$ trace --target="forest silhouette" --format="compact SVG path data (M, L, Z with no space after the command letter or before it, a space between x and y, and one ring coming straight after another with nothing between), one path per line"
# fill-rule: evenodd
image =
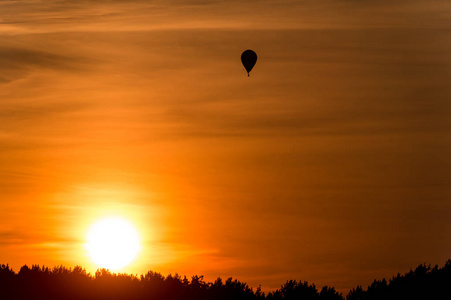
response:
M182 277L177 274L164 276L159 273L151 271L139 276L111 272L106 269L99 269L92 275L80 266L69 268L62 266L52 268L36 265L30 267L23 265L17 274L8 265L0 264L0 299L87 299L138 300L142 299L169 300L195 300L224 300L228 299L241 300L253 299L264 300L294 299L307 300L332 300L337 299L356 300L379 299L451 299L451 259L441 268L428 266L423 264L403 275L399 274L390 279L375 280L366 290L359 286L349 291L345 298L332 287L325 286L319 291L316 286L305 281L289 280L278 289L266 294L259 287L255 289L250 287L245 283L229 277L225 282L220 277L213 282L205 282L203 276Z

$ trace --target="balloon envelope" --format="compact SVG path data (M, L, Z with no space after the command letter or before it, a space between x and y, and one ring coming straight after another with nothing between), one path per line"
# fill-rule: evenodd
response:
M242 53L241 58L242 63L248 73L248 77L249 76L249 72L251 71L255 64L257 60L257 56L255 52L252 50L247 50Z

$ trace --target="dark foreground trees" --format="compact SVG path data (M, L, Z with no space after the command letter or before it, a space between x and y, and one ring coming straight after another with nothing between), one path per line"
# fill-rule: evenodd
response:
M439 268L437 265L433 267L424 265L420 265L415 269L403 275L399 275L392 277L388 282L386 279L376 280L364 291L360 286L351 290L345 300L362 300L385 299L389 300L394 299L451 299L451 260L448 260L443 268Z
M139 300L144 299L163 300L211 300L289 300L293 299L306 300L344 300L343 296L332 287L325 286L321 289L317 289L314 284L293 280L287 281L281 288L267 294L263 293L260 288L255 289L251 288L247 284L231 278L224 281L220 278L213 282L205 282L203 276L194 276L189 279L176 274L166 276L150 271L138 277L133 275L112 273L104 269L99 270L93 275L89 274L82 268L78 266L72 269L61 266L52 268L42 267L35 265L31 267L23 266L17 274L7 265L0 265L0 299L46 299L51 300L56 299L73 300L71 299L98 300L108 299L115 300ZM389 280L375 280L366 290L359 286L351 290L345 300L398 299L451 299L451 259L443 268L420 265L415 270L403 275L398 275Z
M30 268L24 265L16 275L7 265L0 265L0 299L58 299L71 300L80 299L87 300L91 299L96 300L108 299L113 300L139 300L143 299L162 300L189 300L193 299L200 300L261 300L270 299L274 300L283 299L316 299L320 300L335 299L344 299L332 288L325 287L319 292L314 285L310 285L306 282L289 281L278 290L265 295L260 288L254 289L246 284L235 279L229 278L224 281L220 278L213 282L205 282L203 276L194 276L189 279L178 275L169 275L165 277L159 273L150 271L139 277L133 275L112 273L104 269L100 269L92 276L79 266L72 269L61 266L51 269L34 265Z

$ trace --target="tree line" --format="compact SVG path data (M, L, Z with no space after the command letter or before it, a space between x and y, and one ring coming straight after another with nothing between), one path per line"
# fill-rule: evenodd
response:
M420 265L415 269L403 275L399 274L390 279L376 280L364 290L360 285L354 288L345 296L339 293L332 287L325 286L319 289L313 284L303 281L289 280L278 289L266 294L259 287L255 289L236 279L229 278L225 281L218 277L214 282L206 282L203 276L181 277L179 274L164 276L159 273L151 271L139 276L113 273L105 269L99 269L92 275L80 266L69 268L62 266L52 268L36 265L30 267L23 265L17 274L8 265L0 264L0 299L16 300L31 299L98 300L108 299L113 300L193 300L289 300L293 299L306 300L346 300L401 299L451 299L451 259L443 267Z

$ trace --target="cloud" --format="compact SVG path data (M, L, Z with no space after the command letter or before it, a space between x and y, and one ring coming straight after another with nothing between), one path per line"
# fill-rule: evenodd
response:
M204 257L214 263L208 272L217 274L229 262L233 271L259 282L261 277L269 287L292 275L312 280L304 270L318 266L318 283L341 275L327 273L328 267L342 263L355 253L348 246L367 233L371 245L380 245L412 227L409 221L427 211L429 221L441 210L440 220L447 220L445 207L449 177L450 47L448 30L434 30L445 24L441 18L440 1L428 8L427 2L349 1L282 1L228 1L130 1L44 1L4 2L0 3L0 87L0 204L6 218L1 220L2 255L9 246L34 249L58 245L63 249L72 242L60 233L50 234L61 220L68 228L78 228L77 221L87 217L82 205L88 203L137 202L139 211L149 212L147 220L161 219L153 225L172 242L189 247L174 250L193 250L193 266ZM75 194L71 186L101 183L110 191L125 183L133 189L143 188L143 195L87 192ZM256 49L260 59L248 79L238 57L247 48ZM42 228L21 228L24 216L7 210L13 205L23 205L25 215ZM416 241L413 233L396 243L393 253L401 253ZM362 257L371 257L382 248L360 248ZM349 273L361 275L362 260L349 267ZM58 199L63 205L50 212L48 199ZM243 261L264 265L256 273L254 265L242 270ZM320 250L336 248L336 261ZM443 249L443 236L436 237L436 249ZM157 201L168 216L148 204ZM395 227L393 236L381 235L381 231ZM404 266L421 256L411 256L402 261ZM167 255L165 243L155 257ZM213 249L218 252L194 253L200 249ZM192 232L200 232L197 242L192 240ZM18 254L16 263L29 256ZM434 222L437 233L444 226ZM61 219L48 221L51 214ZM438 200L430 205L431 196ZM6 260L17 253L9 252Z
M33 46L27 46L7 45L12 40L10 39L0 45L0 68L2 72L1 82L7 83L21 78L32 72L44 72L48 70L56 70L60 71L65 70L73 72L76 72L87 68L89 61L78 56L60 54L46 50L34 49Z
M30 248L38 247L36 248L44 247L47 245L71 245L76 244L81 242L75 239L70 238L61 236L55 236L55 234L43 231L39 231L35 232L28 230L18 229L16 230L0 231L0 246L13 247L32 247Z
M204 1L200 0L158 1L63 1L0 1L3 22L9 26L0 29L0 33L7 34L38 33L36 32L130 31L143 30L204 28L253 29L285 29L320 28L418 27L427 28L446 27L447 16L445 12L450 7L446 1L435 1L431 6L430 1L416 1L407 3L400 1L292 1Z

